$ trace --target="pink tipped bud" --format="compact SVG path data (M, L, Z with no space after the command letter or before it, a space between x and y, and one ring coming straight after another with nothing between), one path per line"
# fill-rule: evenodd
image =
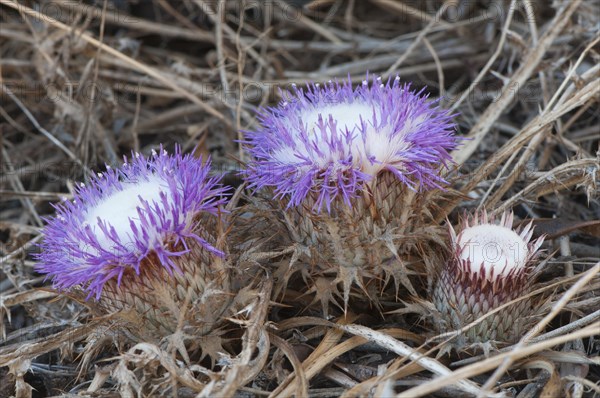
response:
M437 323L438 331L442 333L461 329L497 308L527 293L533 282L533 271L535 260L538 256L543 237L532 241L531 223L521 230L512 229L513 213L504 213L498 223L488 217L487 213L483 212L463 221L457 234L451 226L450 231L452 246L450 256L445 265L435 286L434 293L434 303L441 316ZM515 341L521 336L529 322L532 311L530 300L523 299L502 309L466 330L459 338L456 345L460 347L472 343L484 343L492 341L509 342Z

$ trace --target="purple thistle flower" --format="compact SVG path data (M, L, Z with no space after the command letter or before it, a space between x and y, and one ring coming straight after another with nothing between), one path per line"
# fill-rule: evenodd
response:
M366 80L353 89L350 77L345 83L331 82L324 85L314 84L305 90L295 87L277 107L264 109L259 116L261 127L255 131L246 132L246 143L252 156L245 173L250 188L258 190L268 188L277 200L270 203L282 213L278 216L290 239L302 247L299 264L285 273L283 286L294 271L303 268L302 274L327 280L315 294L321 299L324 313L334 296L342 296L346 310L353 284L374 301L375 295L384 290L373 287L380 282L383 286L393 279L397 294L401 284L412 294L417 294L408 275L418 273L407 268L408 264L417 267L413 259L426 257L424 268L433 263L430 258L443 239L433 215L436 209L436 200L446 193L442 188L447 184L442 175L443 168L451 163L450 151L456 147L459 139L454 133L453 115L440 108L421 91L415 92L397 78L383 83L381 78L374 78L371 84Z
M223 252L211 245L203 236L204 229L198 220L201 213L217 214L220 206L226 201L223 197L226 190L218 184L220 178L209 178L209 163L203 165L201 160L188 155L182 155L178 146L172 156L161 148L159 153L154 152L149 158L136 154L119 169L115 170L107 166L106 172L100 173L87 184L76 189L74 201L56 205L57 216L48 219L44 232L45 236L38 259L37 270L52 279L55 287L61 290L80 287L88 293L87 299L93 296L99 299L106 283L112 281L119 285L126 274L132 271L139 276L144 265L143 260L151 256L157 259L170 275L182 272L175 259L190 252L190 243L195 242L209 252L217 256L224 256Z
M366 80L354 89L350 79L344 83L329 81L326 85L313 84L306 91L296 87L278 107L264 109L259 117L262 127L256 131L246 132L246 143L254 159L249 163L246 178L252 188L273 187L276 198L288 200L287 207L299 206L311 195L314 210L320 211L324 205L329 213L332 203L339 198L348 205L383 171L389 171L402 183L417 191L442 186L446 182L439 173L451 160L449 152L457 146L457 138L454 134L453 116L427 99L422 90L418 92L411 91L409 84L401 84L398 77L383 84L379 76L370 86Z

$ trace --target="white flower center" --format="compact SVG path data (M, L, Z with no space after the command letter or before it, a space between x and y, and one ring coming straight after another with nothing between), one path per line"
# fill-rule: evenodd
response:
M479 271L482 264L488 278L489 280L493 268L495 278L499 276L505 276L514 269L517 270L525 267L529 252L527 244L518 234L511 229L502 226L490 224L484 224L467 228L461 233L458 239L458 243L461 250L460 257L463 261L469 259L473 271Z
M173 203L166 181L154 176L147 181L139 182L123 182L124 189L116 192L105 198L95 206L87 210L84 226L91 225L101 247L106 250L111 250L115 244L100 230L98 219L102 220L108 227L113 226L121 243L126 246L131 245L135 239L132 232L131 221L135 225L139 232L142 228L137 209L143 207L140 197L152 206L154 201L162 207L160 194L166 192L168 203ZM172 220L172 213L165 213L164 217ZM145 230L152 238L152 234L157 232ZM89 248L89 252L94 253L94 248Z
M346 128L351 132L356 128L360 128L361 124L361 118L368 124L373 118L373 107L363 103L357 102L353 103L341 103L320 109L315 108L304 112L300 115L302 122L308 126L308 130L313 136L321 130L318 128L319 118L321 116L326 124L331 116L336 123L339 130ZM327 134L331 134L329 130Z
M303 142L293 146L284 147L274 152L272 157L283 163L293 164L300 162L297 154L313 159L317 167L325 167L345 158L348 154L352 154L353 163L352 167L374 176L386 166L392 164L399 165L404 160L397 153L408 148L408 144L404 140L406 132L410 131L419 120L407 123L400 132L394 132L391 125L387 124L380 128L375 127L374 115L378 126L381 124L381 113L380 109L369 104L357 101L350 103L339 103L324 107L305 110L299 115L301 120L307 127L310 139L318 144L320 150L324 152L328 149L326 143L320 144L318 142L323 140L322 131L319 127L320 116L327 125L331 116L336 123L336 131L332 132L329 128L325 130L325 138L330 139L332 134L341 134L347 130L352 133L352 139L347 144L343 137L342 142L348 147L343 152L333 151L323 156L315 157ZM365 125L365 132L361 133L362 126L361 119Z

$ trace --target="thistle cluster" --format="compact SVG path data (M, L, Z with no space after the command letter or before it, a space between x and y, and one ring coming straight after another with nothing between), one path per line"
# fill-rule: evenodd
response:
M311 85L305 90L295 87L278 106L261 110L259 130L246 132L246 145L251 157L243 174L250 188L264 197L271 211L269 234L280 229L286 233L279 239L300 248L294 266L282 279L284 285L296 270L315 287L329 291L317 294L327 315L329 302L341 298L345 310L356 286L377 304L372 283L384 285L393 279L397 296L401 286L411 295L418 295L409 277L408 263L417 264L419 273L437 276L431 295L439 316L435 329L440 333L464 329L456 346L493 340L514 341L523 330L532 305L526 300L516 300L533 284L533 267L543 238L532 241L531 225L513 231L511 213L504 214L498 223L484 212L465 218L448 236L436 221L437 204L449 190L446 175L452 165L450 153L459 144L451 114L397 78L383 83L380 77L353 87L351 81ZM148 157L136 154L118 169L109 168L75 190L74 201L56 205L56 216L48 219L37 270L51 278L55 287L89 303L100 314L117 314L131 333L143 340L160 340L183 326L187 335L204 335L217 326L236 292L232 279L233 268L230 250L243 250L248 244L237 242L229 248L225 231L229 229L224 212L226 190L217 178L209 177L210 163L181 153L178 148L172 156L162 149ZM495 313L471 327L471 323L496 309ZM255 208L243 216L254 223ZM241 236L245 243L255 240L253 236Z

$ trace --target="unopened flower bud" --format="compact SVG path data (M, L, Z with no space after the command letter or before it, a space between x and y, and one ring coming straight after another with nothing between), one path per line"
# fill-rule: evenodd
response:
M499 307L528 293L533 282L535 261L540 254L539 250L544 238L532 239L532 223L519 230L513 230L513 214L505 212L498 223L489 218L485 211L463 220L457 232L450 226L451 247L449 257L435 285L433 297L434 304L439 312L436 322L439 333L459 330ZM452 345L461 348L471 344L499 342L509 343L519 339L530 323L530 317L532 313L531 300L522 299L502 309L461 333Z

